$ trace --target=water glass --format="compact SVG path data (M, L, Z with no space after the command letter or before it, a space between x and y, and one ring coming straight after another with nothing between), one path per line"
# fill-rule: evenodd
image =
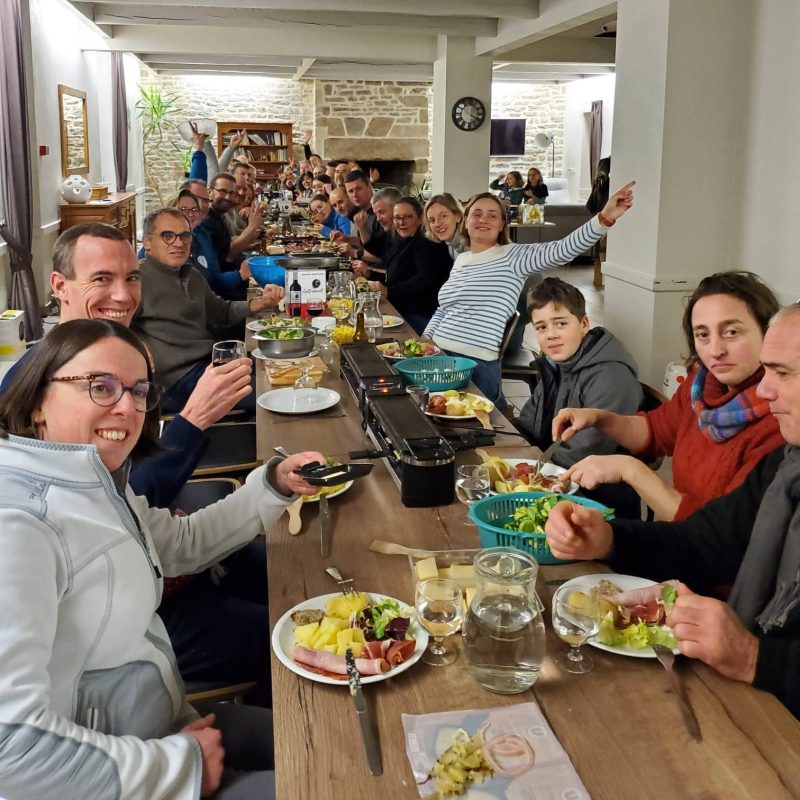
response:
M212 349L212 365L219 366L247 356L246 347L244 341L234 340L227 340L214 343Z
M462 591L459 584L449 579L429 579L419 583L416 590L415 607L420 625L428 631L432 637L429 647L421 658L424 662L434 666L440 666L450 664L458 658L458 652L452 643L446 645L443 638L457 632L460 628L464 613Z
M298 392L306 390L311 390L313 391L317 389L317 385L314 379L310 374L313 368L313 363L309 362L301 362L299 365L301 373L294 384L294 390Z
M562 586L557 589L553 596L552 609L552 620L553 628L557 635L571 647L568 651L559 653L555 660L562 670L575 674L585 674L593 668L593 660L590 655L582 653L580 647L598 633L600 612L597 597L589 592L583 592L574 586Z
M466 465L458 468L455 489L457 498L469 508L476 502L490 494L490 482L488 469L484 464L479 465ZM464 524L472 525L468 517Z
M427 411L429 398L429 391L426 385L411 385L406 387L406 392L419 407L423 412Z

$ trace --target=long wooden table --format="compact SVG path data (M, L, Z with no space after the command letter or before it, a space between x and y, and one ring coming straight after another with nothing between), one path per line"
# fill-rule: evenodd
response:
M678 661L703 733L703 743L694 743L683 725L673 696L667 691L664 670L657 661L619 656L592 649L596 668L585 676L563 673L551 658L563 645L550 628L546 612L548 654L534 689L514 697L488 693L471 678L463 658L446 667L434 668L420 662L395 678L365 687L378 724L384 768L383 776L373 777L368 772L355 714L347 688L330 686L300 678L272 658L277 794L279 800L367 800L373 798L414 798L418 796L406 755L400 716L466 708L488 708L533 700L538 703L594 800L642 800L646 798L749 799L800 798L800 724L773 696L724 678L699 662ZM414 582L406 558L372 553L367 547L375 537L429 550L479 547L476 529L463 524L467 515L461 503L421 510L402 507L397 487L384 464L378 463L370 476L330 502L333 529L331 558L321 559L316 505L304 505L302 535L289 536L285 516L268 532L270 625L297 602L336 590L323 568L333 563L361 589L393 595L413 605ZM331 376L322 382L343 395L335 416L287 418L258 409L259 454L266 459L278 443L289 450L316 449L341 457L368 444L355 402L340 378ZM554 586L568 578L606 569L598 565L583 563L540 568L539 593L547 606ZM497 454L508 457L531 456L531 448L514 439L498 436ZM258 391L268 390L263 369L259 369ZM479 462L474 453L461 453L458 461Z

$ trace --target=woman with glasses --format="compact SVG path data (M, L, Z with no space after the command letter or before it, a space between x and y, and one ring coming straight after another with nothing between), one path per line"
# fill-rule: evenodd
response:
M601 213L563 239L543 244L511 244L509 238L504 206L501 200L488 192L475 195L465 207L462 227L469 249L457 257L449 278L438 294L438 306L423 334L445 351L473 359L478 363L471 378L478 388L503 411L508 411L508 404L502 392L501 371L499 353L507 323L516 309L526 278L535 273L565 265L592 246L633 205L632 181L611 197Z
M381 238L384 243L383 251L378 254L386 271L382 282L371 282L371 287L385 296L417 333L421 333L429 321L438 304L437 297L439 290L447 280L452 264L452 259L445 245L426 238L423 231L423 208L414 197L402 197L394 203L392 215L393 230L388 237Z
M449 192L432 196L427 203L424 211L427 234L431 240L445 243L453 261L461 253L469 249L466 240L459 230L463 219L463 210L457 200Z
M323 456L314 452L274 460L251 473L243 487L215 505L183 518L150 507L126 485L129 457L157 448L158 394L146 349L131 331L115 323L98 320L75 320L58 325L20 369L17 379L0 400L0 541L0 642L4 663L0 675L0 765L0 795L7 797L106 797L187 800L199 797L274 797L270 748L271 716L267 710L243 706L218 707L216 729L213 714L201 719L186 702L168 637L156 610L165 577L199 570L251 540L276 520L295 496L317 491L292 471ZM233 733L248 744L249 764L239 761ZM223 770L245 767L251 793L238 793L244 777Z

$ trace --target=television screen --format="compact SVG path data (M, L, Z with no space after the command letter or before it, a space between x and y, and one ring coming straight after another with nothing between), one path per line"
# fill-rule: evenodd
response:
M526 119L491 119L490 155L494 156L513 155L525 155L525 141Z

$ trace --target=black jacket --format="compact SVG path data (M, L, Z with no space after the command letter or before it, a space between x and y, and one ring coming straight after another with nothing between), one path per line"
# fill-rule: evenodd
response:
M614 547L608 564L617 572L644 576L657 581L678 578L699 594L709 594L714 586L733 583L742 561L763 496L784 457L783 445L763 458L737 489L712 501L683 521L650 523L622 520L613 521ZM796 717L800 718L800 606L793 611L782 629L765 634L758 629L759 649L754 685L775 695Z

